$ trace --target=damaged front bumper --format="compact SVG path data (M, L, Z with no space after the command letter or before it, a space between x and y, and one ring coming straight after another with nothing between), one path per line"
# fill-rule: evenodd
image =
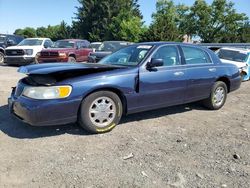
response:
M239 68L239 71L242 78L242 81L248 81L250 77L249 74L250 67L248 66L243 67Z
M11 95L8 99L8 104L10 113L18 119L24 122L34 126L44 126L57 125L73 123L77 121L77 115L78 111L81 101L79 100L68 100L70 99L62 100L36 100L25 97L21 95L16 95L16 88L13 88Z

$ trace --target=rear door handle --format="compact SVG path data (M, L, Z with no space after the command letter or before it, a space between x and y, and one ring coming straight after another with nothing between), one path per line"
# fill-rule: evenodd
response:
M177 76L183 76L184 74L184 72L175 72L174 75Z
M216 72L216 68L209 68L209 71L212 72Z

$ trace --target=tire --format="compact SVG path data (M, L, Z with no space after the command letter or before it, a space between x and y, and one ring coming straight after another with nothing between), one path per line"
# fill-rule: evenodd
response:
M108 91L100 91L93 93L88 96L82 101L78 116L78 121L79 125L87 131L91 133L103 133L111 131L119 122L121 118L123 111L122 104L120 99L115 93Z
M68 56L68 62L76 62L76 59L74 57L70 56L69 58Z
M38 55L36 54L33 64L39 64L38 59Z
M1 51L0 53L0 65L3 65L4 63L4 55Z
M226 101L228 90L227 91L227 86L224 82L220 81L218 81L213 85L209 98L208 98L202 102L208 109L214 110L218 110L223 107Z

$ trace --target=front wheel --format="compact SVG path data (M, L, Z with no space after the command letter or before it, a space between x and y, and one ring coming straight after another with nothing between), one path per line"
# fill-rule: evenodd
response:
M68 56L68 62L76 62L76 59L74 57L70 56L69 58Z
M120 99L115 93L108 91L100 91L93 93L86 97L82 102L78 116L78 121L79 125L89 132L94 133L102 133L110 131L118 124L121 118L122 114L122 104Z
M218 110L224 106L227 96L227 91L228 93L227 87L225 83L221 81L217 81L213 86L209 97L205 100L204 101L204 105L208 108L212 110Z

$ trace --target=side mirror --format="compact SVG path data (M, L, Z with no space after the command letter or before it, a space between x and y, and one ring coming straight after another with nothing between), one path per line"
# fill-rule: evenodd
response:
M158 67L163 66L164 62L163 63L163 59L158 59L152 58L150 62L147 64L147 68L150 69L156 67Z

